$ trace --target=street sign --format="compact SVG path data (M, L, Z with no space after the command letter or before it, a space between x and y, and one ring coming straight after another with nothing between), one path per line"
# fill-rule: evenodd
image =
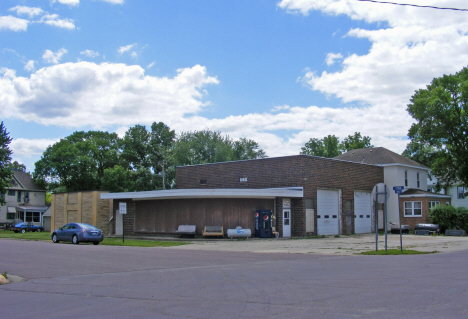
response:
M403 192L404 188L404 186L396 186L392 188L394 189L392 190L394 190L396 194L401 194Z
M127 203L125 202L119 202L119 213L122 214L127 214Z

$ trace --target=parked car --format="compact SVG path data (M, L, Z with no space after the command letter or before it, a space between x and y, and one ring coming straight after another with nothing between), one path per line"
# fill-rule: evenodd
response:
M13 227L9 228L16 233L21 232L21 233L25 233L26 231L39 232L44 231L44 227L36 225L30 222L23 222L17 224Z
M98 245L104 238L101 230L92 225L87 224L83 223L70 223L54 231L51 236L53 242L57 243L60 241L69 241L75 244L79 244L81 242L91 242L95 245Z

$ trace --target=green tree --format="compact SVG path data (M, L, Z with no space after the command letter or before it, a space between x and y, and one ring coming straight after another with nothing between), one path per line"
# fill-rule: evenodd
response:
M90 131L88 132L76 132L71 135L48 147L39 161L35 163L34 177L37 183L43 185L47 185L49 189L59 187L64 188L68 191L79 191L96 189L100 189L102 179L104 175L104 169L113 167L118 162L119 142L118 136L114 133L103 132L99 131Z
M265 157L264 151L259 148L257 143L251 140L243 139L235 141L227 136L222 136L219 131L215 131L203 130L204 131L186 132L181 133L174 145L173 150L173 157L176 165L189 165L221 162L245 159L253 159Z
M411 127L408 134L411 141L406 153L410 156L416 156L428 159L429 166L441 185L446 186L461 182L464 186L468 186L468 68L465 68L455 74L434 78L428 86L415 92L408 105L407 110L416 121Z
M121 157L123 161L129 163L130 167L136 170L139 167L150 167L149 154L150 134L144 125L136 125L132 127L126 132L124 137L121 142L121 148L122 150Z
M342 152L346 152L355 149L369 148L373 148L374 147L371 143L371 137L367 136L362 137L360 132L355 132L354 135L349 135L340 143L339 148Z
M9 166L10 164L12 151L10 150L9 145L11 143L12 139L7 132L2 120L0 127L0 195L6 194L6 190L11 184L12 172ZM0 196L0 205L5 205L5 200L4 196Z
M104 175L102 181L102 189L104 189L113 192L128 192L134 190L133 184L133 180L132 171L129 170L119 165L115 165L114 167L110 168L106 168L104 171Z
M12 170L23 171L21 172L26 172L26 167L25 165L20 163L16 161L9 163L8 167Z
M339 139L334 135L328 135L322 139L312 138L304 145L301 149L300 155L307 155L323 157L332 158L337 156L341 154L339 147Z

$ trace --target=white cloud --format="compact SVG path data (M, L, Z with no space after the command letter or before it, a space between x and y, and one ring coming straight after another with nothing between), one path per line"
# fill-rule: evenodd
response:
M9 9L9 11L16 11L17 15L27 15L31 18L37 15L39 15L43 13L44 11L40 8L34 7L20 6L16 6L14 7Z
M133 58L137 58L138 56L139 55L135 52L133 52L129 55Z
M148 65L147 66L146 68L149 69L153 67L155 65L155 61L154 61Z
M214 77L208 76L205 67L198 65L189 68L179 69L173 78L145 76L143 68L135 65L129 66L122 64L80 62L61 64L40 69L31 75L30 78L18 77L10 69L4 69L0 81L0 104L5 106L0 109L0 118L13 117L46 125L53 125L70 127L91 126L95 128L104 128L112 125L129 126L139 123L151 123L155 121L176 122L182 117L200 112L204 106L202 89L209 84L217 84L218 80Z
M56 2L67 5L71 6L75 6L79 5L80 1L81 0L51 0L50 3L52 4Z
M27 158L36 155L41 155L49 145L56 143L60 139L31 139L20 138L16 139L13 139L10 145L10 147L15 157Z
M60 19L58 15L56 14L46 14L40 19L39 23L45 23L45 24L61 28L70 29L75 29L74 21L71 19Z
M341 53L335 54L337 53L328 53L326 58L326 62L329 66L335 63L335 60L341 60L343 57Z
M85 51L81 51L80 54L83 55L93 58L98 57L100 54L98 52L91 50L83 50Z
M113 4L123 4L124 2L124 0L100 0L106 2Z
M355 102L358 106L335 110L350 118L346 121L329 109L331 117L321 119L319 123L328 129L328 134L341 131L344 123L364 135L370 135L374 144L390 148L400 153L407 142L405 139L413 119L405 111L410 98L417 89L424 88L435 77L457 72L468 63L468 20L465 12L428 9L346 0L283 0L277 5L286 11L306 15L315 10L331 15L346 15L353 19L377 24L377 29L364 27L348 30L347 36L366 39L372 44L368 53L361 55L352 53L342 60L342 70L335 72L309 70L302 79L305 84L314 90L340 98L345 103ZM466 1L458 0L447 2L447 6L465 8ZM325 61L330 65L338 58L343 58L330 53ZM441 1L424 1L424 5L444 6ZM299 138L307 130L297 135ZM320 108L317 112L328 109Z
M136 44L131 44L129 45L120 47L118 50L119 53L121 54L131 50Z
M4 30L19 31L26 31L29 23L29 21L24 19L18 18L11 16L0 16L0 30Z
M65 49L63 48L54 53L50 50L46 50L43 55L42 57L45 62L54 64L58 64L64 54L68 53L69 52Z
M31 72L34 71L35 67L35 62L34 60L30 60L25 64L24 69Z

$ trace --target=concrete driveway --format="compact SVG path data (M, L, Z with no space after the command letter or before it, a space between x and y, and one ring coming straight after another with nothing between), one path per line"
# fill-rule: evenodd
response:
M375 250L376 246L376 241L375 234L365 234L363 235L357 235L307 239L291 239L287 238L269 239L257 239L259 238L233 240L225 239L220 240L214 239L199 239L191 241L191 245L187 245L175 247L173 249L186 250L202 250L271 253L319 254L322 255L352 255L366 251ZM427 252L436 252L443 253L468 250L468 237L436 236L402 235L403 249L409 249ZM387 249L400 249L400 235L388 234L387 241ZM378 250L385 250L385 236L381 235L378 240Z

